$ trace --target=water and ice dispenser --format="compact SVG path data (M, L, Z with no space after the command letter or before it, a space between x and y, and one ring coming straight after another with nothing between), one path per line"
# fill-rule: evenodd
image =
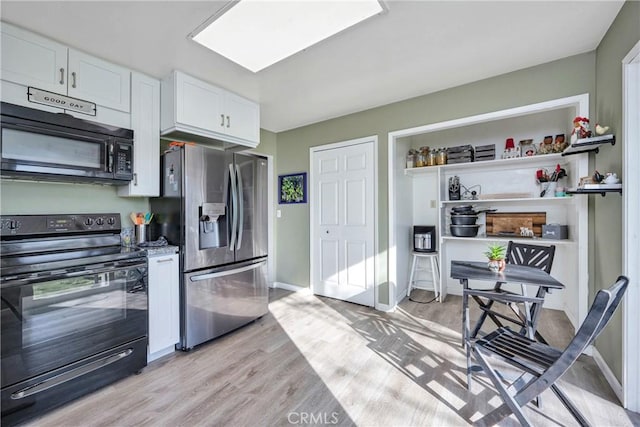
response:
M199 209L199 248L202 249L226 247L228 244L228 222L226 212L226 207L224 203L204 203Z

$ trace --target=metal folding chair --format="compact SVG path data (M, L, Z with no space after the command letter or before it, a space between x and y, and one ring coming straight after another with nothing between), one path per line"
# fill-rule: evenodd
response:
M628 279L620 275L614 285L607 290L601 290L597 293L593 303L581 327L564 351L559 350L516 333L507 327L503 327L476 341L472 347L473 354L498 391L504 403L475 423L477 425L493 425L513 413L523 426L530 426L531 422L522 410L525 405L535 399L549 386L581 426L589 426L588 422L566 395L560 389L556 383L562 375L568 371L582 353L597 337L609 321L620 302L628 285ZM490 361L493 357L518 369L523 374L507 387L503 382L505 376L493 367Z
M546 294L549 290L543 287L539 287L535 296L528 296L525 284L521 286L522 294L510 292L502 288L503 282L497 282L493 289L483 290L465 290L478 304L482 312L480 317L471 332L471 338L476 338L485 321L488 317L499 327L504 326L501 319L506 320L521 327L520 333L526 333L529 338L535 338L546 344L546 340L537 332L537 318ZM555 251L555 245L545 246L516 243L509 241L507 249L506 263L529 266L540 269L548 273L551 272ZM506 315L493 309L494 303L500 303L508 305L516 317ZM521 310L518 304L524 304L524 310Z

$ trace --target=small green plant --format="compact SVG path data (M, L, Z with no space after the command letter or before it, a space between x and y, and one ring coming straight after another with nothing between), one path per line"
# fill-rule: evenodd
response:
M506 246L502 244L496 243L487 245L487 250L483 254L490 260L504 260L506 255Z

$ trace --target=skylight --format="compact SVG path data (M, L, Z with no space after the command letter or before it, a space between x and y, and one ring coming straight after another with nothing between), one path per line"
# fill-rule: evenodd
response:
M232 4L221 13L213 16L191 34L193 40L253 72L257 72L383 11L379 0L242 0Z

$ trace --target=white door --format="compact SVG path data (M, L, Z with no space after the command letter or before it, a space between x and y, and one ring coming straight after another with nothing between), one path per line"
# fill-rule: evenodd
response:
M375 299L374 286L375 200L374 196L375 144L371 138L363 142L328 149L314 148L311 153L313 167L311 179L312 190L311 195L312 223L312 290L316 294L374 307Z

